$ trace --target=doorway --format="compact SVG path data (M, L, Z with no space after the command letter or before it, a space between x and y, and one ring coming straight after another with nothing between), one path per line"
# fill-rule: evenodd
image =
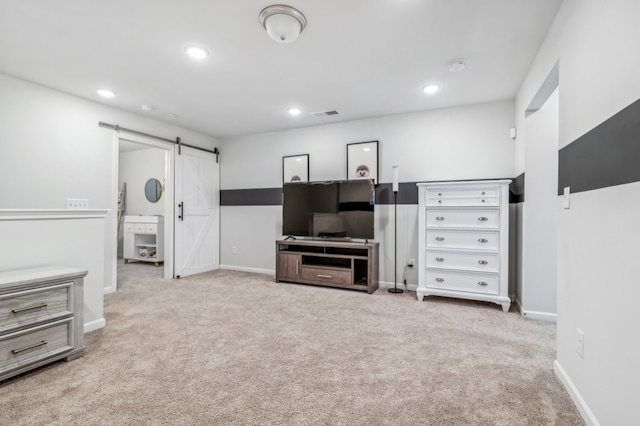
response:
M174 211L173 166L175 149L173 145L148 138L130 135L124 136L116 134L116 159L115 163L116 189L114 214L115 218L113 253L113 277L111 291L118 290L118 274L125 262L160 278L169 279L173 278L173 261L174 233L173 229ZM145 232L139 233L127 232L127 228L131 227L130 231L135 231L136 226L145 226L145 220L151 221L149 227L153 232ZM155 258L146 262L139 259L154 254ZM150 194L146 189L153 189L155 194ZM125 218L130 219L125 226Z

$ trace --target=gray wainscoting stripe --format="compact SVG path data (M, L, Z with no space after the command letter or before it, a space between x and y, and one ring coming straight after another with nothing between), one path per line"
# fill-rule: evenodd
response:
M220 190L220 206L259 206L282 205L282 188L258 188L256 189L247 189L225 190Z
M415 182L407 182L405 183L399 183L399 186L397 196L397 204L418 204L418 188ZM394 194L392 190L392 183L385 183L376 185L376 204L385 205L394 205Z
M510 184L510 203L515 204L524 202L525 178L525 174L524 172L512 180Z
M220 190L220 206L278 206L282 205L282 188L258 188L256 189L246 189L224 190ZM397 203L400 205L418 205L418 188L414 182L399 183L399 188L397 196ZM394 205L394 196L391 183L381 183L376 186L376 196L375 203L381 205ZM510 185L510 203L516 203L524 201L524 173L513 179Z
M562 195L565 187L569 186L572 193L586 191L640 181L640 168L638 164L640 157L640 100L633 103L559 151L558 190L558 195Z

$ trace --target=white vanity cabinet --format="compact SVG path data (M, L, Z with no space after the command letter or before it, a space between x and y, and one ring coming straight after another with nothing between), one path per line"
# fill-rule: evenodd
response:
M158 267L164 260L164 218L160 216L125 216L124 223L124 262L135 261L152 262Z
M487 180L426 183L418 183L419 199L419 224L418 281L417 296L421 302L426 295L432 295L488 301L500 304L506 313L509 309L511 301L508 294L509 224L509 180Z
M0 272L0 381L51 362L62 359L70 361L84 355L84 323L83 319L84 301L83 281L88 271L73 268L57 267L52 266L4 272Z

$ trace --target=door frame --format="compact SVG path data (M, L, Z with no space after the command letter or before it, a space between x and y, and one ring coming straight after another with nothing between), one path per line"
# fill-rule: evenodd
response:
M112 171L111 224L108 241L112 241L110 253L104 253L111 258L111 279L106 279L104 293L109 293L117 291L117 260L118 222L117 218L118 202L118 192L119 154L120 140L122 139L160 149L165 150L165 168L164 179L165 185L163 201L164 219L164 240L165 250L164 271L163 275L164 279L173 279L174 267L173 253L174 249L174 214L175 184L175 165L176 145L143 136L131 134L124 131L113 131Z

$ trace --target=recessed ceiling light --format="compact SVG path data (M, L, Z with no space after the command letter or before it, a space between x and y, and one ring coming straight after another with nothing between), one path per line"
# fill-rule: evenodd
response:
M107 98L111 98L116 96L116 93L110 90L101 88L102 89L97 89L96 92L101 96Z
M457 72L463 70L466 66L466 62L462 59L457 59L451 61L448 66L449 70L453 72Z
M167 119L170 120L174 120L178 117L174 114L170 113L167 113L163 116Z
M424 93L428 94L432 94L437 92L440 88L440 86L436 84L431 84L424 87L423 88Z
M290 108L288 111L290 115L296 116L300 114L301 112L301 110L297 108Z
M205 58L209 55L208 51L203 48L196 46L187 46L184 50L188 55L195 59L196 59L200 60Z

